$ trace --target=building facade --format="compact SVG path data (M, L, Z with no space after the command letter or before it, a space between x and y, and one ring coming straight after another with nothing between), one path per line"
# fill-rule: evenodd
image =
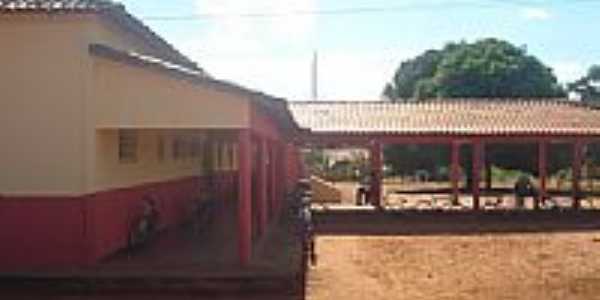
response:
M240 261L248 261L252 227L266 226L277 201L285 191L285 180L292 186L296 172L288 161L296 152L287 137L295 130L295 124L288 113L285 101L223 81L215 80L120 6L108 1L0 1L0 67L2 136L5 141L0 151L0 270L93 264L125 246L131 221L140 214L142 198L150 196L156 199L163 227L175 226L185 218L191 204L210 188L213 197L232 202L239 222L237 237L240 245ZM251 185L252 175L262 179L260 187ZM254 225L253 219L264 220Z

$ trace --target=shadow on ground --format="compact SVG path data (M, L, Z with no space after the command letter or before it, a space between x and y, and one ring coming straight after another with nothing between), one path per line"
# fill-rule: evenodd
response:
M581 211L563 210L529 211L441 211L429 210L425 211L413 210L340 209L336 210L321 210L314 213L315 227L317 234L336 235L432 235L447 234L452 235L463 234L544 232L566 232L589 231L600 229L600 211L594 210Z

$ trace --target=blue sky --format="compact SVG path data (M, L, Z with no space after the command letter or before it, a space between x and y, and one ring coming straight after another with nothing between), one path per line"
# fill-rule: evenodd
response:
M517 45L527 45L528 51L553 68L561 83L571 81L584 74L589 65L600 62L600 40L598 33L600 26L600 1L590 0L406 0L347 0L343 1L321 0L121 0L131 12L197 62L215 77L234 81L246 86L293 100L310 98L310 69L313 50L319 52L319 98L335 100L377 99L383 86L389 79L400 62L431 48L442 48L445 42L493 37L505 39ZM290 12L339 11L349 9L362 11L353 13L319 14L299 14ZM191 20L158 20L150 17L185 16L202 15ZM242 17L246 14L267 14L267 17Z

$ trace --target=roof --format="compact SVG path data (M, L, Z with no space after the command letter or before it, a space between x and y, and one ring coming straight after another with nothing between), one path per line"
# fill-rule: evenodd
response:
M195 69L200 69L194 62L181 53L137 18L126 11L125 7L121 4L108 0L0 0L0 14L40 13L49 14L83 14L87 13L96 14L108 18L111 22L116 24L131 32L144 38L148 43L164 52L169 59L188 68Z
M28 11L35 10L56 11L60 10L65 11L81 11L98 10L116 5L114 2L105 0L0 0L0 10L7 11Z
M466 135L538 135L600 135L600 110L580 104L558 99L534 100L526 100L514 99L510 100L476 99L465 100L447 99L418 102L385 102L381 101L361 102L338 102L334 101L324 102L290 102L289 106L293 116L301 128L317 133L356 135L375 134L399 134L412 135L435 134Z
M190 69L184 66L158 58L129 51L118 50L106 45L98 44L91 44L89 47L89 54L105 58L132 66L144 68L163 73L167 75L218 90L240 94L255 102L258 106L263 108L282 126L284 130L289 130L296 131L298 127L287 107L287 103L284 99L271 96L258 91L249 89L228 81L215 79L196 69Z

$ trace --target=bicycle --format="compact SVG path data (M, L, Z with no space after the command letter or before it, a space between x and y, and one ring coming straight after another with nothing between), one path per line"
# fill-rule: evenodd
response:
M139 248L149 243L149 241L158 233L159 215L157 208L156 210L156 205L153 199L148 199L143 202L144 205L142 214L134 219L129 226L127 247L130 252Z

